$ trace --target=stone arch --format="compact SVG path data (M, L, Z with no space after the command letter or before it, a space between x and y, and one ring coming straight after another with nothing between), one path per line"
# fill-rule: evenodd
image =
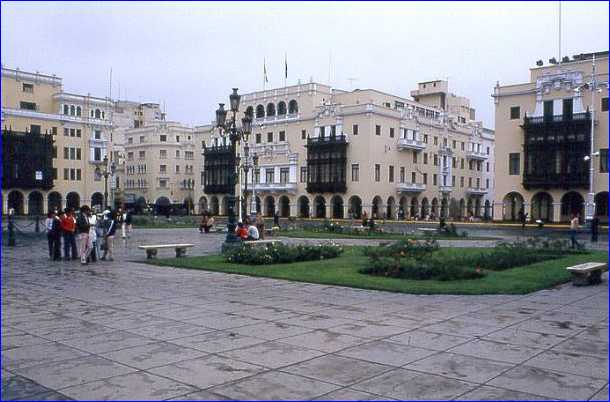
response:
M491 219L492 217L492 211L491 204L489 200L485 200L484 207L484 219L487 220Z
M51 212L56 210L58 211L62 209L62 199L61 194L55 191L52 192L48 194L47 207L48 212Z
M281 116L286 115L287 111L286 104L284 101L280 101L277 106L277 112L278 116Z
M584 199L580 193L573 191L571 191L564 194L561 199L561 214L560 221L569 221L574 214L579 214L581 220L584 216Z
M371 214L371 218L378 219L379 219L381 212L382 204L382 200L380 196L375 196L372 201Z
M171 201L166 197L162 196L157 198L155 202L155 213L159 215L169 215L169 214L171 210Z
M429 213L429 203L427 198L425 196L422 200L421 205L421 216L424 220Z
M256 118L264 118L265 116L265 109L263 105L262 104L258 104L256 108Z
M268 103L266 109L266 116L271 117L276 115L276 111L275 104L273 103Z
M17 190L13 190L8 194L7 205L7 209L13 209L15 215L24 215L24 196L22 192Z
M387 201L386 206L386 212L385 210L386 219L388 219L392 220L396 219L396 202L394 197L390 196Z
M217 196L212 196L210 200L210 213L215 216L219 215L220 211L219 202L219 200Z
M448 203L448 199L445 197L444 196L441 200L440 211L440 217L447 218L448 216L448 210L449 206Z
M224 196L222 199L221 204L221 214L227 216L229 215L229 198L228 196Z
M202 214L208 210L208 201L207 197L203 196L199 199L198 203L199 209L199 213Z
M326 216L326 201L324 197L320 195L319 195L314 199L315 215L316 218L325 218Z
M269 195L270 196L265 197L264 203L265 209L265 216L269 217L273 217L274 216L275 208L275 200L273 196Z
M28 196L28 215L44 215L44 208L43 195L38 191L31 191Z
M298 105L297 101L293 99L293 100L290 101L288 107L288 113L290 114L294 114L298 113Z
M431 214L434 215L435 218L438 218L439 214L438 213L439 203L437 197L433 198L431 205Z
M531 202L531 219L536 220L541 220L547 222L551 222L553 219L553 200L551 195L546 192L538 192L532 197Z
M474 209L473 198L471 197L469 197L467 201L467 216L474 216Z
M262 211L262 202L260 197L258 196L255 197L256 203L256 209L257 213L261 213Z
M362 201L360 197L354 195L354 196L350 197L349 201L349 209L351 217L355 219L360 219L362 215Z
M466 203L463 197L459 202L459 218L464 218L466 213Z
M309 198L305 196L300 196L297 201L298 207L298 213L299 217L306 218L310 216L310 213Z
M399 219L404 219L406 218L409 211L409 205L407 196L402 196L399 200Z
M503 220L510 221L517 221L519 216L519 211L524 210L524 201L523 197L520 193L516 192L511 192L506 195L503 200Z
M104 198L103 194L99 192L96 192L92 194L91 199L91 207L93 208L98 207L102 212L106 206L102 205L104 204Z
M140 214L144 212L144 211L148 206L146 199L142 196L141 196L137 198L135 207L137 215L138 214Z
M411 218L416 218L418 215L419 208L418 199L417 197L412 197L410 203L410 209L409 213Z
M344 217L344 204L343 199L342 197L338 195L334 195L331 199L332 213L332 218L339 219L345 218Z
M481 216L481 197L476 197L474 200L474 216L479 217Z
M279 198L279 204L280 216L283 217L289 217L290 215L290 200L288 196L284 195Z
M595 200L595 214L597 215L601 222L606 223L608 222L608 198L609 194L608 191L604 191L595 195L594 202Z
M80 197L78 193L74 192L71 192L67 194L66 199L66 207L68 208L72 208L76 210L80 208Z

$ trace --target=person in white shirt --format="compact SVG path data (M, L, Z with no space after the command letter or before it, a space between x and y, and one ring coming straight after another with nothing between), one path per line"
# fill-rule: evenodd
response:
M89 239L90 247L92 251L90 255L91 261L96 262L98 258L100 258L101 254L100 247L97 237L97 227L98 219L96 214L93 213L88 217L90 225L89 234Z
M257 227L255 226L257 225L249 224L248 229L248 236L247 240L259 240L259 232Z
M48 244L49 256L52 260L53 256L53 247L54 243L53 230L53 226L54 216L53 212L49 212L46 219L45 220L45 229L47 234Z

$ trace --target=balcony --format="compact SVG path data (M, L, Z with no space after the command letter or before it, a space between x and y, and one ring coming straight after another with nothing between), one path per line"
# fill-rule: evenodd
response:
M426 187L426 185L421 183L399 183L396 188L397 192L402 193L419 193L425 191Z
M447 185L440 185L439 188L439 192L444 193L449 193L453 191L453 186Z
M326 137L308 138L307 143L307 163L308 173L307 192L312 193L344 193L347 189L346 179L347 147L348 144L347 137L343 135Z
M404 138L400 138L397 143L398 149L401 150L413 150L420 151L425 149L426 148L426 144L422 141L411 139Z
M296 193L297 189L297 183L257 183L254 187L255 192L260 192L281 193ZM249 192L252 188L252 183L248 183Z
M548 116L525 117L523 127L538 125L553 125L558 123L577 122L586 122L590 120L590 116L589 112L584 112L580 113Z
M489 190L484 188L471 187L467 187L465 192L470 195L483 195L487 194Z
M487 154L483 152L473 151L467 151L466 153L466 157L467 159L480 160L484 160L488 159L489 154L488 156Z

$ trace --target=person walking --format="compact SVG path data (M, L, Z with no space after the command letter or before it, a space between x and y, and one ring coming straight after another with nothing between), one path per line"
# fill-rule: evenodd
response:
M81 264L86 265L88 262L89 255L91 251L90 242L89 238L91 227L89 220L90 210L86 204L80 207L80 211L76 219L76 230L78 234L79 244L79 253Z
M273 227L278 227L279 229L280 223L280 215L279 210L276 210L273 216Z
M113 241L116 233L117 225L117 218L120 213L108 213L107 225L107 229L104 238L105 242L104 253L101 260L113 261Z
M64 260L74 260L78 259L78 256L76 242L76 224L75 220L74 211L72 208L67 208L61 218L61 227L63 236L64 244L63 246L64 250Z
M53 212L49 212L46 219L45 220L45 228L47 235L48 245L49 259L53 259L54 236L53 229L54 218L54 214Z
M122 209L122 208L119 207L116 214L116 218L118 227L120 227L121 231L121 237L126 240L126 229L125 214Z
M570 229L569 233L570 237L571 245L572 248L580 248L580 245L577 240L576 235L577 237L577 232L579 228L579 214L577 213L572 215L572 218L570 222Z
M591 241L592 243L596 243L598 241L599 227L600 220L598 215L596 213L591 221Z

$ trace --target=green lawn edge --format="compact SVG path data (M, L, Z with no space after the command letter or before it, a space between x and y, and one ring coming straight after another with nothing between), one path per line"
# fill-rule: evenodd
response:
M289 231L280 231L277 235L281 237L298 238L329 239L353 239L376 240L399 240L408 238L411 239L421 239L430 238L430 236L387 232L385 233L375 233L358 235L356 234L350 234L330 232L323 232L304 230L291 230ZM499 240L499 237L461 237L438 235L433 235L432 238L439 240L470 240L474 241L483 240Z
M588 254L571 255L558 259L546 261L502 271L489 271L486 277L478 279L453 281L413 280L372 276L359 273L358 270L364 267L367 259L362 255L360 247L346 247L344 254L337 258L320 261L311 261L260 266L254 266L226 263L221 255L173 258L146 261L146 263L160 266L236 274L326 285L344 286L353 288L413 294L442 294L465 295L506 294L525 294L553 287L570 281L570 274L566 271L566 267L589 261L608 262L608 255L601 251L593 251ZM488 250L483 248L444 248L438 253L476 253Z

